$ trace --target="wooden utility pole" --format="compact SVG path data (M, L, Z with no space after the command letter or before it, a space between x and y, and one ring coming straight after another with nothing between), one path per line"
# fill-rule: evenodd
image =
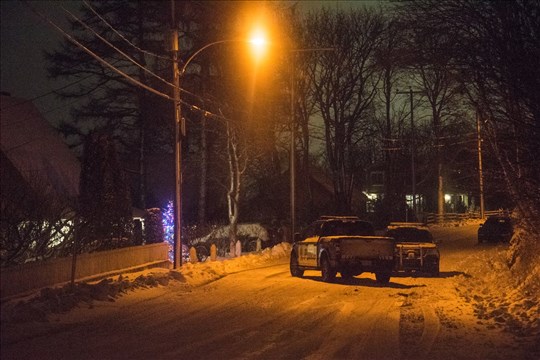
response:
M484 201L484 195L483 176L482 153L482 142L480 118L480 115L477 111L476 121L477 119L477 139L478 161L478 168L479 184L480 206L480 216L482 220L485 216Z
M173 58L173 64L172 68L173 74L173 97L175 125L175 191L174 214L175 219L174 226L174 258L173 265L174 269L178 269L182 264L181 247L182 211L182 204L181 197L182 185L181 162L181 144L183 132L183 127L181 113L180 90L180 75L178 65L179 55L178 32L175 17L175 1L171 0L171 47Z
M291 121L290 119L291 129L290 158L290 207L291 235L293 238L289 241L293 242L295 232L296 230L296 216L295 212L296 208L296 188L295 171L296 137L295 133L296 129L295 112L295 90L294 92L295 84L295 52L291 51L290 66L291 78L290 93L291 97L290 102L291 107L290 110Z
M411 86L408 91L397 91L396 94L408 94L410 98L410 111L411 133L411 176L412 198L413 212L416 217L417 213L417 204L416 197L417 199L416 190L416 166L415 162L416 152L416 143L414 119L414 111L413 94L423 94L423 91L413 91Z

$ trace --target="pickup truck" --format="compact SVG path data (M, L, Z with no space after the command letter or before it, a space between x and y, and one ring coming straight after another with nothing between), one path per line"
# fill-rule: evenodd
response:
M322 280L326 282L334 281L338 271L343 279L347 281L364 272L374 272L378 283L388 283L394 267L394 243L392 238L379 236L375 236L373 226L368 222L361 220L357 217L331 216L324 216L310 225L301 234L296 234L290 257L290 272L293 277L302 277L305 270L320 270L322 274Z
M421 223L413 223L393 222L389 224L385 235L394 238L395 242L396 271L419 271L428 273L435 277L439 276L440 253L431 233L427 227Z

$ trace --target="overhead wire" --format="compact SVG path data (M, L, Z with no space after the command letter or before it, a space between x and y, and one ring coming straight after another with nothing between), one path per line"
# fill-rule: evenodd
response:
M22 101L12 104L8 105L4 107L0 108L0 111L3 110L18 106L37 100L46 96L57 93L59 91L69 87L77 84L93 76L95 76L95 74L91 74L91 75L85 77L77 80L68 84L52 90L40 95L34 97L29 99L26 99Z
M93 29L75 15L68 10L61 6L60 6L64 11L70 15L73 19L79 23L85 28L90 31L98 38L109 46L115 50L132 63L136 66L148 73L160 80L166 84L174 88L178 88L175 85L160 76L147 68L136 61L130 56L103 37L99 34Z
M25 1L24 3L38 16L45 21L57 31L59 32L71 42L91 56L104 66L117 73L128 80L128 81L157 95L168 100L174 101L174 98L141 82L110 64L104 59L82 44L61 28L49 18L35 10L34 8ZM219 118L230 122L230 119L203 109L195 105L190 104L180 99L180 103L185 105L191 110L202 112L205 116Z
M164 83L174 88L178 88L180 91L185 93L198 99L203 102L213 100L206 99L187 90L177 86L156 74L139 63L129 55L125 53L100 35L98 33L82 20L78 18L68 10L61 6L61 8L71 16L84 27L94 33L98 38L104 42L109 46L121 54L127 59L135 65L151 75L155 77ZM85 5L99 18L116 34L126 41L129 44L138 50L144 53L148 53L159 58L164 58L168 60L172 61L172 59L154 54L148 52L138 47L127 39L117 30L100 15L91 5L84 1Z
M156 90L149 86L140 82L117 68L110 64L78 41L69 34L62 29L46 16L38 12L33 8L25 2L32 10L35 13L41 18L51 25L55 29L61 33L71 42L75 45L83 50L103 65L110 69L119 74L131 82L157 95L165 98L171 100L175 100L168 95Z
M118 31L102 16L85 0L83 0L84 5L91 11L117 35L127 43L139 51L143 53L157 58L164 59L169 61L173 61L170 57L159 55L143 49L134 44L128 39Z

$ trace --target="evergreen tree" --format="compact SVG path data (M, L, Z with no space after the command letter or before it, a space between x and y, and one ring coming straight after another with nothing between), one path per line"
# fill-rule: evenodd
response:
M148 244L159 243L164 241L165 237L164 221L161 209L157 208L146 209L145 224L145 243Z
M139 207L145 208L148 191L145 184L148 158L150 154L170 151L173 131L172 102L135 84L112 68L116 68L133 80L166 95L171 95L172 87L165 82L170 80L170 55L166 38L169 31L170 6L169 2L112 0L110 1L85 1L77 18L69 17L71 26L70 35L103 61L98 60L67 39L58 50L46 54L46 59L49 63L49 74L53 79L60 78L73 82L72 86L66 87L58 93L64 99L80 99L72 110L72 118L60 125L60 130L68 137L74 146L79 146L88 133L95 130L105 131L114 137L121 157L129 160L130 174L134 175L134 200Z
M109 136L103 133L92 133L87 139L84 146L80 182L80 199L79 197L81 222L80 237L83 251L103 250L131 245L132 229L133 225L130 193L125 180L124 171L119 163L114 144Z

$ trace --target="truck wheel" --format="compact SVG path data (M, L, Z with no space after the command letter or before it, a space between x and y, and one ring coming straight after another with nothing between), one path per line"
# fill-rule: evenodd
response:
M331 266L330 262L327 256L323 256L321 260L321 264L322 280L325 282L333 282L335 279L337 271Z
M391 275L391 273L389 272L377 272L379 273L375 273L377 283L386 284L389 282Z
M290 272L293 277L302 277L304 272L304 271L300 266L299 267L297 254L295 252L291 253L290 262Z
M427 271L430 275L434 277L438 277L440 273L439 267L439 263L438 261L432 263L427 266Z
M351 281L353 279L354 275L350 270L342 270L340 273L343 280L347 282Z

